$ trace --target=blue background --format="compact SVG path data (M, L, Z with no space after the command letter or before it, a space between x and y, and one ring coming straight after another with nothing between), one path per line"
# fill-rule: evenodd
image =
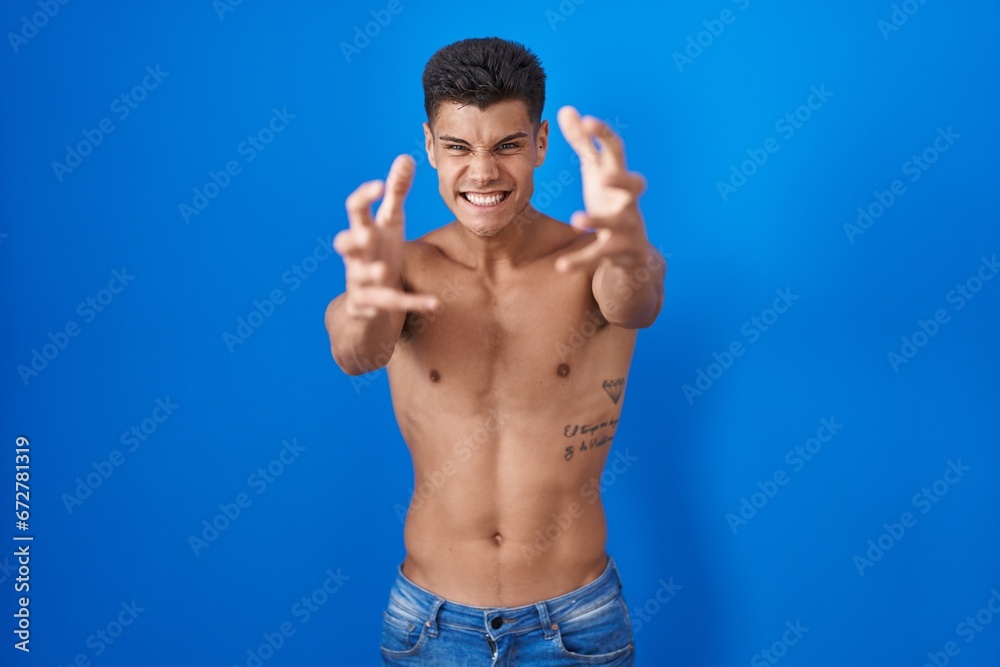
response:
M785 665L920 665L955 641L951 665L996 665L1000 651L1000 618L985 610L972 638L961 624L984 609L1000 585L998 341L1000 279L976 283L976 273L999 252L996 2L909 2L890 31L893 3L615 2L484 3L403 1L395 15L382 3L245 3L226 9L213 2L65 4L49 19L36 1L10 0L0 10L0 174L0 264L3 268L2 485L12 497L15 436L31 440L31 654L13 650L14 516L1 518L0 663L68 666L81 654L94 665L239 665L286 621L296 630L264 665L376 665L382 606L403 551L399 509L408 502L413 471L392 415L384 372L351 380L330 359L323 309L343 288L343 263L324 249L346 223L342 200L362 180L382 177L396 153L418 151L423 113L420 74L432 51L460 38L494 34L524 42L539 54L549 74L547 119L564 103L613 122L626 142L630 165L650 181L642 205L652 242L670 255L666 306L656 325L640 334L617 448L627 449L637 463L604 479L612 552L623 573L642 665L764 665L766 648ZM554 127L552 150L536 177L536 206L563 220L583 205L569 147ZM451 220L437 193L435 173L418 154L417 182L406 204L410 239ZM233 160L240 171L187 221L179 209ZM905 189L862 234L844 230L897 179ZM114 128L70 171L56 174L58 163L107 117ZM824 417L843 426L800 468L785 455L815 436ZM294 607L337 570L348 579L306 620ZM294 116L250 162L240 143L269 125L275 109ZM283 298L244 341L225 340L274 289ZM906 363L889 362L940 308L947 318ZM166 74L123 119L120 101L157 65ZM131 601L143 610L110 645L97 638ZM252 475L278 458L287 440L301 449L267 484ZM374 18L390 20L356 52L343 51ZM144 421L156 430L130 452L121 436ZM189 540L213 520L226 528L199 550ZM914 181L905 164L926 150L936 161ZM742 164L770 138L779 146L762 165ZM768 313L779 289L799 297L783 314ZM217 516L242 493L251 501L233 521ZM134 277L116 294L100 292L122 268ZM751 172L734 192L719 193L733 169ZM980 290L959 309L950 291L967 284ZM151 421L158 398L178 405L162 423ZM797 110L805 119L791 136L776 123ZM101 483L79 502L66 501L88 477ZM914 518L897 539L885 533L906 511ZM934 138L950 128L959 138L935 155ZM888 549L868 566L858 562L880 539ZM745 523L734 522L744 499L759 506ZM96 472L118 450L120 463L106 479ZM833 94L805 109L814 85ZM950 460L969 470L942 483ZM809 629L791 646L785 623ZM101 312L87 310L86 299L111 297ZM561 193L554 185L565 169L573 180ZM58 336L73 321L79 335ZM313 270L292 280L295 265Z

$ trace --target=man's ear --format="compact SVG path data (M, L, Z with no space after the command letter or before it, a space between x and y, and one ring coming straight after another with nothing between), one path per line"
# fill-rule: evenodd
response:
M423 123L423 128L425 139L425 148L430 165L435 169L437 169L436 160L434 149L434 140L432 131L428 122Z
M535 168L539 167L543 164L547 152L548 144L549 125L547 120L543 120L536 131L535 136L536 159Z

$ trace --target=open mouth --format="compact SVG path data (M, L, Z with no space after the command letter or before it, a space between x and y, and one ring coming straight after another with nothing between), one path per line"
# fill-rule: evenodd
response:
M495 191L491 192L461 192L460 195L468 202L478 208L490 208L497 207L505 201L510 193L509 191Z

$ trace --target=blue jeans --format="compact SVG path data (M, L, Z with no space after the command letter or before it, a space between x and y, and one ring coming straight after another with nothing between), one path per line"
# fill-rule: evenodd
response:
M418 586L404 576L400 566L383 615L381 654L385 667L458 667L526 665L544 667L591 665L630 667L634 659L634 640L619 573L610 556L605 570L597 579L572 592L547 600L515 608L470 606L454 603Z

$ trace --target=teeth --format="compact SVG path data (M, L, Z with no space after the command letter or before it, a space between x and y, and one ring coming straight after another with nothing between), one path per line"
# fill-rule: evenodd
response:
M491 206L500 203L505 197L505 193L501 193L492 195L483 195L476 193L465 193L465 197L472 203L481 206Z

